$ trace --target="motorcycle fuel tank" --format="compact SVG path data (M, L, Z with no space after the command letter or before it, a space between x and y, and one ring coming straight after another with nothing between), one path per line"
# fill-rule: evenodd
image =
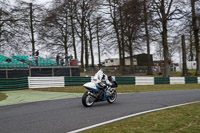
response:
M95 83L89 82L87 84L86 82L83 86L87 88L95 89L96 90L97 89Z

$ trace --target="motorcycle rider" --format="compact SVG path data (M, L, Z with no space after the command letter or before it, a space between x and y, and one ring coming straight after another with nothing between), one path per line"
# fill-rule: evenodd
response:
M112 83L108 80L108 76L104 73L106 72L103 68L99 70L95 75L92 80L92 82L94 82L99 88L103 89L103 91L107 90L110 86L111 88Z
M118 85L116 81L111 77L113 76L108 76L108 79L112 84L111 88L112 87L118 87Z

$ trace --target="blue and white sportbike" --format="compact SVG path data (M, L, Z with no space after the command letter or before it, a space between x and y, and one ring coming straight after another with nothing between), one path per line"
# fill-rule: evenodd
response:
M98 79L93 78L91 82L85 83L83 86L87 89L90 91L85 92L83 96L82 97L82 104L86 107L91 107L94 103L95 102L104 101L108 101L110 103L116 102L115 101L117 97L117 91L116 93L117 84L114 79L111 76L108 78L111 84L110 83L109 87L105 80L103 82L101 78L101 82L97 82ZM96 76L99 77L99 76L100 75ZM105 76L102 77L105 78Z

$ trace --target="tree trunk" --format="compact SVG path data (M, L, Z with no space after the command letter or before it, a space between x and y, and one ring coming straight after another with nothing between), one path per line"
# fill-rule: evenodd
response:
M150 46L149 35L148 24L147 13L146 4L146 0L144 0L143 5L144 3L144 15L145 29L146 36L147 48L148 62L147 61L148 65L148 68L147 75L152 75L151 61L150 50Z
M94 61L93 48L92 39L93 41L92 31L91 26L89 21L91 20L88 20L88 28L90 37L89 40L90 45L91 57L91 61L92 65L91 63L92 67L94 67Z
M199 44L198 29L197 24L196 19L197 21L195 14L195 0L191 0L192 14L192 21L194 36L195 40L196 54L196 60L197 64L196 75L200 75L200 48Z
M85 13L84 8L82 10L82 15L81 22L80 26L81 24L81 68L84 68L84 40L85 36L84 32L85 20L85 16L84 11ZM84 0L83 1L83 7L84 7Z
M116 19L117 19L116 12L116 6L113 7L113 9L111 9L112 7L111 1L109 0L110 8L110 9L113 13L113 16L111 16L112 18L112 22L113 20L112 24L113 24L117 39L119 56L119 61L120 61L119 65L121 66L123 62L122 61L122 57L121 52L122 54L121 42L119 34L118 23Z
M35 55L35 45L34 34L33 21L33 16L32 3L30 3L30 24L31 32L31 36L32 50L32 55Z
M74 50L74 56L76 60L77 58L77 53L76 49L75 36L75 28L74 30L75 26L74 28L73 16L71 14L70 19L71 19L71 23L72 37L72 43Z
M121 8L119 12L120 12L120 23L121 37L121 43L122 49L121 47L122 53L122 74L124 74L125 70L125 49L124 36L124 30L123 26L122 13Z
M133 55L132 44L132 40L131 42L129 38L129 49L130 59L130 63L131 69L133 66Z
M84 38L83 31L81 31L81 68L84 68ZM83 30L83 29L82 28L82 30Z
M66 12L65 16L66 14L65 19L65 29L64 32L65 30L64 35L64 45L65 51L65 55L68 55L68 13L66 10Z
M100 45L99 32L99 19L97 17L96 26L96 34L97 38L98 52L98 56L99 66L101 64L101 60L100 51Z
M164 75L162 76L166 77L170 77L170 67L171 59L169 57L168 43L167 38L168 37L167 32L167 20L165 12L164 0L161 1L161 6L162 22L162 30L163 28L162 37L163 52L164 54Z
M188 73L186 59L186 50L185 41L185 37L183 34L181 38L182 38L182 55L183 65L182 76L188 76Z
M119 52L118 50L119 54L119 62L120 60L119 64L121 67L122 63L122 53L121 55L122 51L121 46L120 36L119 38L119 33L116 23L115 23L114 27L117 38L118 48Z
M88 50L88 40L86 32L86 27L84 27L84 37L85 41L84 39L85 43L85 68L88 68L88 55L89 57Z
M165 22L163 22L163 31L162 40L163 48L164 52L163 50L164 56L164 77L170 77L170 67L171 59L169 57L168 43L167 40L167 30L166 26L167 28L167 23Z
M192 31L192 27L190 27L190 40L189 38L190 44L190 61L193 61L194 60L193 47L193 40Z
M133 62L133 56L132 43L131 38L129 38L129 47L130 61L130 72L133 73L134 73L133 66L134 65Z

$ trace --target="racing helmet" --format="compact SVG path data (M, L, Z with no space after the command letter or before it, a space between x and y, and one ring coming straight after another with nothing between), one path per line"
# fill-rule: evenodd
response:
M101 68L101 70L105 75L106 71L104 68Z

